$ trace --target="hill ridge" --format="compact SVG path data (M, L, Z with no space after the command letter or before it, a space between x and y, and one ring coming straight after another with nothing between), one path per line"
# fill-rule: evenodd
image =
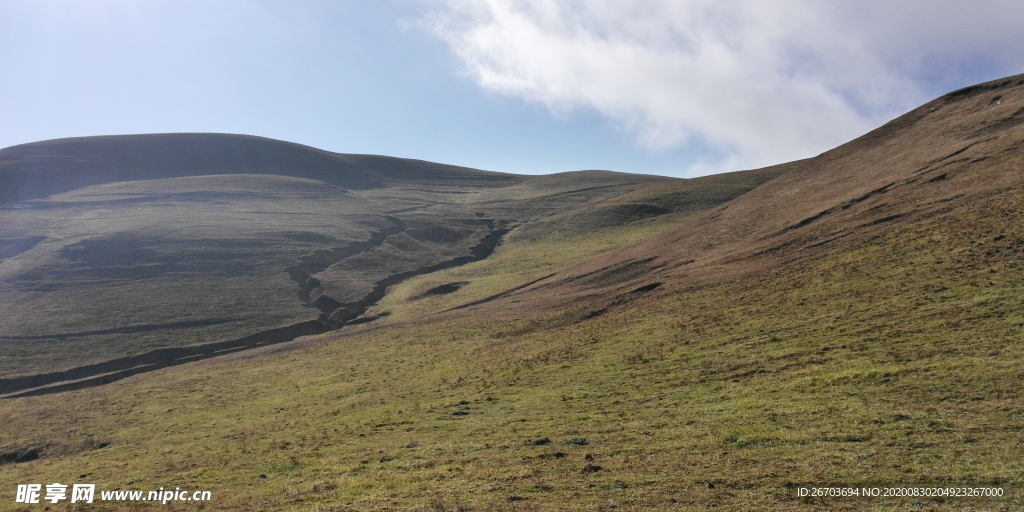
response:
M39 198L88 186L115 182L208 175L241 174L275 174L317 180L346 189L361 190L378 188L395 181L430 181L440 184L471 184L475 186L500 186L519 182L522 176L412 159L376 155L335 153L296 143L250 135L215 133L164 133L61 138L22 144L0 149L0 204Z
M1024 73L960 89L929 102L860 137L815 157L774 167L784 170L778 177L737 198L686 221L650 239L596 257L482 307L541 310L638 286L645 280L659 280L673 284L662 291L688 289L729 281L777 268L792 261L817 255L840 246L850 246L892 229L953 210L1024 184Z

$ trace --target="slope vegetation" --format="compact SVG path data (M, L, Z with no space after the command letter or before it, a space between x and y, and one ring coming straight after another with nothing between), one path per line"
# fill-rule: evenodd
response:
M0 401L0 447L12 458L28 454L37 460L13 464L0 473L0 485L42 481L75 481L83 473L101 489L213 489L217 497L206 510L233 510L259 504L259 510L539 510L649 509L706 510L1012 510L1021 508L1024 472L1019 455L1024 420L1020 392L1024 354L1020 342L1023 271L1018 259L1024 231L1005 216L1024 207L1024 194L1016 193L957 217L940 217L889 232L862 246L788 266L773 274L681 294L631 293L604 314L590 315L596 303L517 319L466 314L310 339L302 344L245 353L141 375L105 386L50 396ZM1006 498L798 498L798 487L1002 487ZM131 510L130 504L104 503L108 510Z
M967 209L1021 187L1024 158L1024 74L962 89L931 102L864 136L817 157L781 166L787 172L748 194L694 218L644 242L591 260L515 294L516 307L544 309L576 298L608 294L653 280L666 283L665 292L718 284L783 267L793 262L860 245L880 234L940 216L958 216Z
M0 474L0 486L86 478L102 489L213 489L217 498L205 510L620 510L1014 510L1024 508L1024 415L1020 392L1023 373L1024 229L1019 221L1024 207L1024 76L984 84L947 95L827 154L761 172L762 185L706 212L678 211L609 224L600 212L669 204L663 194L698 191L678 182L600 188L617 192L576 202L583 186L566 195L552 188L564 175L536 188L523 181L500 190L458 196L486 219L507 218L518 197L525 211L490 258L397 286L385 303L402 322L368 323L292 342L138 375L112 384L50 396L0 400L0 456L11 463ZM797 490L810 487L1000 489L1003 496L799 497ZM651 237L576 264L576 257L608 248L606 236L623 236L630 226ZM566 257L557 236L583 244L578 256ZM107 510L132 510L135 504L108 502ZM438 303L465 291L468 302ZM574 207L548 211L562 197ZM584 220L594 222L594 230L574 230Z
M361 323L383 321L392 311L375 307L391 287L418 276L443 272L489 258L506 236L549 239L560 236L583 242L588 232L605 229L604 242L571 253L576 261L633 242L664 228L675 215L720 204L775 176L761 172L708 182L590 170L537 177L509 175L394 158L334 154L294 144L254 137L208 134L171 134L70 139L29 144L0 151L0 176L28 176L28 192L107 181L50 196L0 205L0 375L0 395L53 392L105 383L134 374ZM490 287L471 286L469 292L499 293L540 277L534 272L492 282ZM554 264L535 267L550 273L570 263L565 257ZM638 222L651 226L635 231ZM686 197L684 189L700 192Z

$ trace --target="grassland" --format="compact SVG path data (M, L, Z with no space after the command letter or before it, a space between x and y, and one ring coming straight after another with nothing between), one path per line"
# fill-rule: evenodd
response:
M527 318L446 315L343 336L325 335L294 351L212 360L138 376L87 391L0 401L0 451L40 447L43 459L0 467L0 490L27 482L93 482L103 489L210 488L214 501L185 510L592 510L596 509L755 510L1017 510L1024 507L1024 409L1019 392L1024 378L1022 228L1015 220L1024 203L1020 193L1004 195L964 216L940 217L881 236L859 246L790 266L772 275L674 295L632 294ZM798 499L797 486L1002 486L1010 496L1002 499ZM106 503L93 509L128 510L135 506ZM538 262L546 246L542 244L530 249Z
M763 170L690 180L597 171L525 177L375 157L365 161L383 181L373 188L348 190L312 179L258 174L209 175L106 183L40 199L0 206L0 388L0 394L24 392L40 386L86 378L115 380L145 364L151 369L193 359L227 344L279 343L298 335L337 328L342 318L352 320L377 299L378 284L459 261L488 257L495 241L514 226L512 249L494 263L476 266L467 288L450 296L412 302L399 295L394 310L377 308L360 321L415 318L499 293L599 253L632 243L667 227L674 219L734 199L779 173ZM108 144L128 144L135 139L95 140L94 152L126 168L141 164L140 177L198 171L169 168L158 152L147 157L142 149L163 139L153 135L132 153L137 161L121 163L119 153L103 154ZM216 142L253 144L251 158L282 149L270 140L197 136L163 142L196 144L226 158L231 153ZM31 150L45 153L53 144L42 142L5 155ZM88 148L89 138L70 141L67 150ZM293 174L308 174L299 161L292 161ZM303 154L324 156L308 147ZM382 171L377 164L394 163ZM31 167L33 159L17 164Z
M416 277L393 287L385 298L369 311L370 315L387 314L378 322L386 323L416 319L491 297L550 275L575 263L605 252L625 246L647 238L672 226L687 214L675 214L659 216L605 227L584 234L577 231L548 229L538 235L521 233L531 228L514 230L506 236L503 244L487 259L459 267ZM434 288L458 282L458 289L448 293L430 293Z
M768 168L685 180L663 181L621 194L589 201L570 209L563 207L556 213L523 222L505 236L503 243L487 259L460 267L417 277L390 288L387 296L369 311L368 315L383 315L378 323L410 320L485 300L543 278L579 262L651 237L679 224L683 219L736 198L777 176L793 164ZM521 208L523 212L536 213L552 209L551 196L560 197L580 186L563 174L538 178L490 195L477 205L486 208L510 199L530 205ZM614 179L614 173L592 171L587 173Z
M751 173L689 181L622 177L602 170L527 179L469 190L454 181L371 188L357 194L387 215L402 215L409 232L365 252L391 256L417 234L436 245L419 253L441 257L454 238L421 223L431 219L514 229L489 259L396 285L377 309L385 319L302 340L155 371L91 389L0 401L0 490L29 482L95 482L101 490L180 488L214 492L209 504L175 503L170 510L737 510L1019 510L1024 508L1024 407L1019 393L1024 381L1024 271L1022 267L1024 192L1019 149L1024 138L1023 75L953 92L817 158ZM1004 490L1004 498L800 498L797 488L820 487L992 487ZM565 267L557 276L477 306L432 314L514 288ZM32 232L5 241L4 252L31 251ZM95 509L135 510L138 504L102 503Z
M239 338L267 330L315 320L321 313L296 295L300 287L285 269L327 251L340 250L346 256L329 263L316 275L326 296L344 303L361 299L383 278L467 254L489 230L486 224L457 200L462 195L443 191L422 191L410 185L352 192L313 180L280 176L230 175L146 180L98 185L38 200L0 207L0 242L35 241L25 251L0 259L0 378L47 373L170 347L193 346ZM366 242L372 234L390 227L388 210L403 209L411 202L417 207L398 213L403 232L383 238L377 246L351 251L344 248ZM634 190L645 179L608 173L604 180L622 191ZM532 202L543 205L549 214L568 207L541 198ZM582 204L608 192L584 190L575 197ZM587 186L587 180L564 179L568 193ZM462 192L480 190L464 185Z

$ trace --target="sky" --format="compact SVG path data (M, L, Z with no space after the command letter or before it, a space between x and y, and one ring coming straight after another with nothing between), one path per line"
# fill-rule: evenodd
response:
M981 0L853 0L842 2L799 0L495 0L0 0L0 147L63 137L136 133L197 132L243 133L290 141L338 152L389 155L505 172L535 174L595 169L686 177L755 168L813 156L852 139L933 98L968 85L1024 72L1024 2Z

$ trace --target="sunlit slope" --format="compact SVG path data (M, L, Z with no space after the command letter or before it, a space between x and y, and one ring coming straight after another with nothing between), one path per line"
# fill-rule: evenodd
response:
M0 206L0 395L87 380L89 385L191 360L376 319L365 313L393 283L487 258L509 230L652 185L683 182L677 179L600 171L565 173L550 177L523 177L393 158L335 154L293 144L252 137L210 134L161 134L48 141L5 149L0 157L0 177L24 171L40 184L59 174L61 187L74 188L80 175L92 180L121 180ZM672 212L666 210L610 221L619 224ZM372 186L351 179L373 177Z
M285 352L233 356L165 370L62 396L0 401L0 452L21 453L37 448L42 459L3 467L0 486L39 481L76 481L83 472L102 488L145 489L177 487L215 491L207 510L232 510L263 502L267 510L358 509L506 510L510 508L587 510L614 505L619 509L747 510L1021 509L1024 473L1019 451L1024 420L1020 392L1024 354L1021 343L1024 227L1015 218L1024 206L1022 190L1013 190L992 201L881 234L869 242L788 265L774 274L670 296L639 292L616 295L614 308L598 302L514 320L466 313L344 336L326 335ZM800 500L798 486L1001 487L1010 496L1002 500L941 498ZM110 510L131 509L129 504L106 504Z
M516 290L597 255L632 244L675 226L685 218L743 195L787 170L789 165L758 170L738 172L685 180L662 181L628 192L589 202L562 212L517 224L490 258L461 267L420 276L393 287L385 298L369 311L373 315L388 315L380 321L406 320L495 300ZM533 191L536 181L549 188L553 177L542 177L529 180L510 189ZM549 195L562 193L548 190ZM533 194L520 192L529 198Z
M841 248L854 247L882 233L940 216L957 215L965 208L992 200L1007 191L1019 189L1024 181L1024 74L963 89L931 102L862 137L812 159L793 163L787 172L756 190L635 246L613 252L573 268L509 297L520 308L545 308L577 298L603 294L652 281L664 282L667 289L683 289L726 282Z
M577 188L559 189L563 175L544 185L516 182L505 189L423 196L412 186L387 192L397 207L380 216L466 211L473 218L506 222L508 246L446 275L435 287L423 277L393 287L389 305L402 322L358 325L298 341L137 375L108 385L62 394L0 401L0 486L87 478L105 489L208 488L218 495L205 509L320 510L592 510L598 509L763 510L1015 510L1024 508L1024 410L1022 406L1024 312L1024 222L1024 77L1013 77L954 92L822 156L762 171L775 178L709 211L650 214L666 190L687 191L685 183L608 184L609 174L583 174ZM947 497L800 499L796 488L817 487L1000 488L1002 498ZM558 238L595 252L626 226L657 232L673 214L687 218L647 239L578 264L547 258L569 249ZM511 293L439 315L430 315L464 292L475 297L500 288ZM619 225L603 224L618 203L642 214ZM515 285L547 265L556 275L519 288ZM433 288L462 281L455 291L418 298ZM110 503L108 509L132 510L135 504ZM361 197L384 197L373 188ZM563 199L573 207L552 210Z

